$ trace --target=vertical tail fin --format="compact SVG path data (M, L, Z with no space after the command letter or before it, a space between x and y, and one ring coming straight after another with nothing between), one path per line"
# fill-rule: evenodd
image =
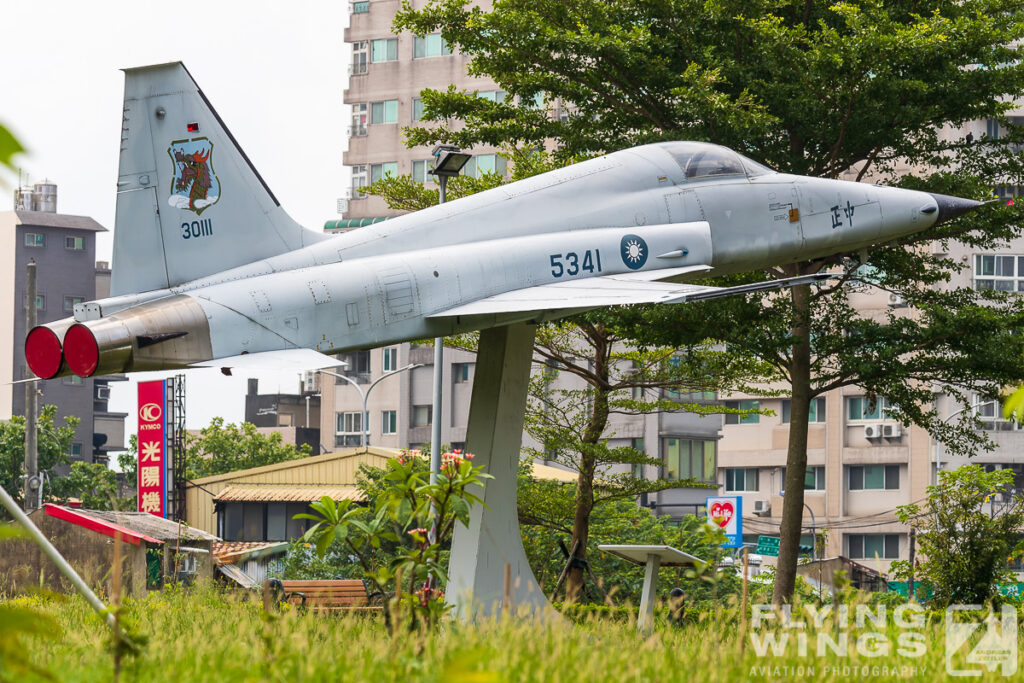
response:
M287 215L182 63L173 63L126 70L125 92L114 239L111 295L119 295L168 287L303 247L327 237L303 228Z

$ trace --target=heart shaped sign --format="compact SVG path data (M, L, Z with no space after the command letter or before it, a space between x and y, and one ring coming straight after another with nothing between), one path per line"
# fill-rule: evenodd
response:
M710 515L713 522L724 528L729 524L735 513L734 507L731 502L726 501L722 502L716 502L711 506Z

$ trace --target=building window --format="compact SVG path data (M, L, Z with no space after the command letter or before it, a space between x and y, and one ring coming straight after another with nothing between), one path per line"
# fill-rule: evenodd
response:
M66 249L71 250L84 250L84 238L80 237L66 236L65 239L65 245Z
M431 182L433 178L429 172L432 167L431 161L412 161L412 179L416 182L422 184L427 182Z
M685 403L692 403L713 402L718 398L715 391L685 390L685 388L675 387L667 387L662 390L664 398Z
M370 124L390 124L397 123L398 119L398 100L388 100L384 101L370 103Z
M1024 186L1020 185L997 185L994 189L996 196L1000 199L1006 201L1024 195Z
M46 302L45 295L41 294L37 294L35 302L37 310L45 310L45 304ZM22 301L24 305L27 301L27 292L26 294L26 299Z
M631 465L631 473L634 478L641 479L645 478L645 467L643 463L635 463ZM646 455L646 450L644 440L643 438L632 438L630 445L635 451Z
M472 363L457 363L453 365L453 381L456 383L465 383L471 381L471 374Z
M848 534L848 556L852 559L872 559L876 558L887 559L899 559L899 534Z
M450 55L451 51L449 47L440 34L432 34L424 37L414 37L414 59Z
M62 383L66 385L80 385L84 384L84 378L74 375L69 375L62 378Z
M387 435L392 435L397 433L397 410L386 410L382 412L382 434Z
M366 40L353 43L353 55L351 67L351 73L355 75L367 74L369 58L369 44Z
M759 424L760 413L750 413L745 415L735 414L725 414L725 425L736 424ZM724 405L728 408L736 410L760 410L760 400L741 400L739 401L726 401Z
M345 374L370 375L370 351L365 350L363 351L358 351L347 354L343 359L349 364L345 370ZM339 384L348 383L337 377L334 383Z
M367 196L359 189L368 185L368 174L366 165L356 165L352 167L352 187L351 196L357 199Z
M478 91L476 94L478 98L497 103L502 103L505 101L507 94L505 90L493 90L491 91Z
M369 0L360 0L352 3L351 8L351 14L364 13L368 13L370 10L370 4Z
M420 427L430 425L432 420L432 405L415 405L413 409L412 417L413 427Z
M888 410L889 406L888 399L881 397L846 397L848 421L884 420L889 418Z
M394 372L397 368L397 359L398 349L394 347L382 349L382 372Z
M352 124L349 133L350 137L358 137L367 135L367 129L369 105L365 103L352 104Z
M473 177L478 177L485 173L496 173L502 176L506 174L507 163L504 157L495 154L472 156L463 169L463 174Z
M361 444L363 431L363 414L359 411L337 413L336 436L336 445L341 446L357 446Z
M38 233L25 233L25 246L30 247L45 247L45 235Z
M849 490L896 490L900 489L899 478L899 465L866 465L864 466L849 466Z
M825 397L820 397L811 400L809 407L809 423L824 423L826 415L825 408ZM782 402L782 424L786 424L790 423L791 403L791 399L784 399Z
M412 121L417 122L421 120L423 115L423 109L424 111L423 103L421 98L412 98Z
M1018 431L1022 429L1022 425L1014 419L1003 419L1002 413L1001 402L997 400L988 400L982 397L977 397L976 409L977 415L981 422L983 430L996 431Z
M70 447L70 454L73 459L80 458L82 454L82 444L79 442L73 442Z
M709 440L666 438L663 442L663 456L664 478L671 480L677 480L690 478L709 483L716 483L716 473L715 441Z
M65 312L73 312L75 305L80 304L84 302L84 298L76 296L64 296L64 302L63 307Z
M758 472L760 471L756 468L727 468L725 471L725 490L729 492L759 491L759 487Z
M532 98L520 97L519 101L521 106L531 109L541 109L544 105L544 92L538 92Z
M380 180L386 177L395 177L398 175L397 162L385 162L387 163L373 164L370 167L370 176L371 184Z
M225 502L218 518L219 535L226 541L281 541L298 538L303 535L309 526L309 521L302 519L294 519L295 515L310 512L307 502L271 502L267 503L239 502Z
M397 54L398 42L397 38L390 38L386 39L379 39L371 41L371 61L374 63L393 61L397 60Z
M825 491L825 466L806 467L804 486L805 491ZM781 468L781 488L784 490L786 478L786 467Z
M979 290L1012 291L1024 291L1024 256L1006 255L976 254L974 260L974 289Z

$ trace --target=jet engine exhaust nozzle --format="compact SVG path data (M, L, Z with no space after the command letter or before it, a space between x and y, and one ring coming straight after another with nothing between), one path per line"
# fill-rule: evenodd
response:
M103 318L71 324L64 336L63 357L70 371L81 377L127 372L181 368L213 358L208 322L202 307L188 296L176 295L132 307Z
M25 356L28 367L37 377L44 379L50 379L54 377L60 372L63 362L63 358L61 341L56 332L48 327L42 326L37 326L30 331L26 337L25 344Z
M68 366L74 374L83 377L122 371L130 360L132 351L131 338L124 329L124 334L110 334L113 325L109 324L96 326L107 330L98 330L99 335L85 324L80 323L72 326L66 334L64 342L65 356Z
M984 202L947 195L932 193L927 193L934 199L938 206L938 215L933 225L939 225L950 221L985 204Z

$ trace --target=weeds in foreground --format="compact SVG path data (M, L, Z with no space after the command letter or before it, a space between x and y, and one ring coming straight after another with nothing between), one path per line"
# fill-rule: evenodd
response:
M136 600L125 600L121 610L151 639L139 656L125 661L122 681L256 681L553 681L708 681L795 678L829 680L844 676L930 681L946 677L944 613L900 614L887 605L847 604L845 622L839 610L810 603L793 607L791 619L805 622L800 629L784 623L785 615L762 612L759 625L748 621L747 637L740 638L741 614L731 602L714 609L692 608L682 623L672 622L664 610L651 633L637 633L634 613L615 609L614 614L576 609L571 620L564 617L535 620L500 617L466 623L449 620L438 631L392 632L384 626L382 614L358 613L328 616L284 608L268 619L257 595L230 593L216 587L202 586L192 589L173 588ZM78 597L58 602L48 597L20 598L13 604L43 613L65 635L59 644L34 635L25 638L25 654L31 662L43 662L62 681L110 681L112 672L102 645L107 629ZM982 680L1005 678L983 669ZM30 673L18 681L39 678Z

